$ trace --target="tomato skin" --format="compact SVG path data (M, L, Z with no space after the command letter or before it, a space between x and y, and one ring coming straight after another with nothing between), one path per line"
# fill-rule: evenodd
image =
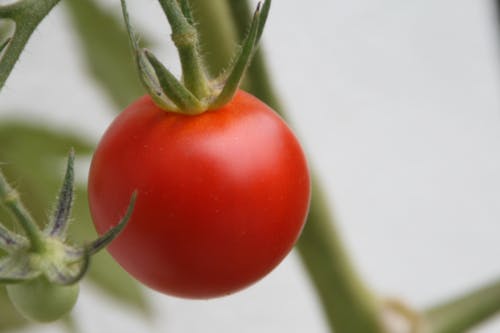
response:
M190 298L209 298L230 294L251 284L270 272L290 251L302 230L308 210L310 198L310 177L305 157L297 140L289 128L270 108L254 97L239 90L234 99L224 107L195 116L190 116L164 111L156 107L149 96L142 97L122 112L109 127L98 146L92 161L89 177L89 203L96 228L100 234L106 232L123 215L133 191L138 189L138 197L132 217L124 231L108 248L113 257L135 278L152 288L171 295Z

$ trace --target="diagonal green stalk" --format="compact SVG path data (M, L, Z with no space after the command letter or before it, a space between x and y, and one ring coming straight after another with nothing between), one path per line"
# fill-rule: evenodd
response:
M426 323L428 332L433 333L458 333L465 332L496 314L500 311L500 279L488 285L460 296L449 301L432 307L423 312Z
M60 0L21 0L13 4L0 6L0 18L13 20L15 24L15 29L14 34L6 47L3 54L0 58L0 90L2 89L7 79L25 46L33 32L43 19Z
M361 333L384 333L385 329L380 317L381 306L375 297L371 293L357 273L349 259L328 207L324 194L319 186L319 181L314 178L312 199L310 213L304 230L298 244L298 249L307 270L316 288L332 332ZM231 18L223 15L237 2L240 4L247 1L237 0L226 0L227 9L211 13L199 11L194 12L201 16L195 20L200 23L199 29L217 30L216 25L225 24L230 20L234 30L242 35L248 25L249 16L247 11L240 9L240 15L236 15ZM257 75L253 70L257 67L251 67L246 77L252 87L264 86L264 89L253 91L258 97L272 105L275 109L279 109L279 104L268 77L262 57ZM222 59L228 55L220 52L227 48L223 45L233 41L220 39L217 44L210 45L209 51L217 52ZM204 6L205 0L191 0L193 6ZM216 67L216 61L207 64L211 67Z
M314 178L312 200L309 214L305 228L298 243L298 249L304 265L308 272L316 289L332 331L337 332L349 332L380 333L385 332L381 318L381 305L378 300L367 287L354 268L347 253L339 233L336 229L335 222L330 214L328 204L319 183L318 179Z
M176 0L178 1L182 12L184 16L189 24L194 26L194 20L191 8L189 4L188 0Z
M258 25L257 31L256 42L257 43L259 42L265 27L265 23L267 20L269 13L271 5L272 0L264 0L264 2L261 9L260 22Z
M21 225L30 241L31 249L36 252L41 252L44 248L43 235L31 216L20 200L18 192L13 189L6 180L2 173L0 171L0 202L6 206Z

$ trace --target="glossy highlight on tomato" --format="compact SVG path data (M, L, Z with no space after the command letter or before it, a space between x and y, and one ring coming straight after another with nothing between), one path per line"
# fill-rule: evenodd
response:
M294 134L276 113L256 98L240 90L230 103L219 109L192 116L160 110L147 95L142 97L122 112L109 127L98 146L92 161L89 177L89 199L92 217L98 232L102 234L112 227L126 208L132 191L138 189L138 197L132 217L124 231L108 248L113 257L134 277L151 288L170 295L189 298L209 298L230 294L255 282L271 271L289 252L297 240L305 222L310 200L310 178L305 156Z

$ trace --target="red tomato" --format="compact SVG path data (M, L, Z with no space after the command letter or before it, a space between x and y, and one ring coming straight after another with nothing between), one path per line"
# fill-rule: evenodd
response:
M102 234L111 228L126 210L132 191L138 190L137 202L132 217L124 231L109 247L110 253L132 276L152 288L171 295L190 298L208 298L230 294L258 280L272 270L290 251L302 230L308 210L310 197L310 178L304 154L296 138L284 122L268 107L251 95L240 90L231 102L222 108L193 116L163 111L154 104L149 96L142 97L118 116L104 135L94 155L89 176L89 199L92 216L98 232Z

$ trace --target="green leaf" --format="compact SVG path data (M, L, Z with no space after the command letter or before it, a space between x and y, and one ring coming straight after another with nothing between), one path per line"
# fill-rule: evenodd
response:
M174 104L167 95L164 93L159 81L143 52L139 46L138 39L135 34L135 32L131 25L125 0L121 0L123 16L130 44L132 48L134 59L136 65L137 73L145 89L157 105L163 109L170 110L176 110L175 102Z
M138 97L144 94L144 90L141 85L134 64L125 27L119 16L108 13L98 6L95 0L67 0L65 5L69 11L73 25L82 45L82 51L91 74L112 99L117 106L121 109L128 105Z
M93 147L85 141L75 136L21 123L9 122L4 120L0 125L0 161L2 169L12 185L18 190L24 203L38 223L47 223L50 210L54 203L64 175L64 170L67 154L72 146L76 152L76 174L79 174L78 161L83 156L90 155ZM106 252L99 254L92 258L89 274L89 278L110 295L144 313L148 313L148 307L141 288ZM75 188L75 198L72 217L74 222L69 226L69 238L78 242L91 241L97 237L89 213L86 192L84 186L80 185ZM5 209L0 209L0 221L8 226L13 230L19 231L19 227L13 226Z

